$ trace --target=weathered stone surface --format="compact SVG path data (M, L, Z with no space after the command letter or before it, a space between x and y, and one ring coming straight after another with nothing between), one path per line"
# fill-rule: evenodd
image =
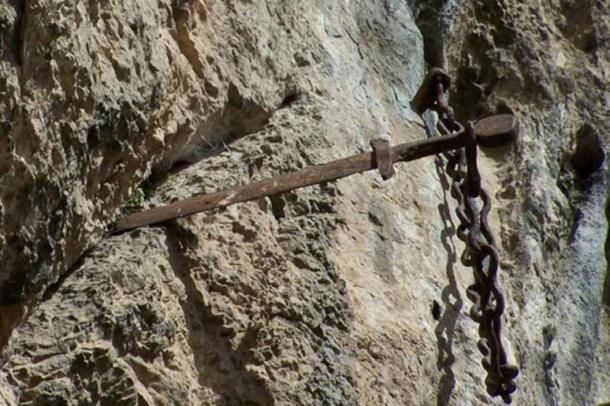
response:
M450 98L461 120L509 110L520 114L522 131L519 144L500 153L488 151L479 159L484 183L494 198L493 226L501 240L501 282L507 297L506 342L512 360L522 368L515 404L592 404L610 399L610 342L607 202L608 170L605 163L585 179L576 175L572 158L579 129L590 128L608 146L610 9L603 1L551 2L534 6L518 1L255 1L65 2L61 5L43 0L16 0L0 6L2 57L0 64L0 242L2 270L0 274L0 404L115 404L309 405L497 404L485 394L476 325L467 317L470 304L464 294L472 274L458 262L463 247L455 235L457 221L440 157L397 166L398 174L386 183L372 172L116 236L104 236L104 227L127 205L134 209L157 205L365 151L378 135L398 143L426 136L409 104L429 65L445 65L455 79ZM430 314L433 301L440 303L439 321Z
M578 129L589 125L608 141L603 129L610 123L610 101L607 96L610 73L608 66L610 49L597 40L610 38L609 7L604 1L549 2L541 6L509 1L501 3L475 1L462 11L464 18L455 30L452 66L459 77L455 91L455 102L471 102L470 108L460 110L463 116L510 109L522 116L523 132L517 155L502 170L503 177L497 197L509 201L500 211L504 248L512 260L504 264L506 293L513 300L508 311L512 341L523 367L520 399L525 403L570 404L592 404L610 398L604 382L608 380L608 354L605 349L609 338L608 309L604 308L602 298L607 262L603 247L608 225L603 211L606 204L608 171L606 165L584 185L575 178L570 159Z

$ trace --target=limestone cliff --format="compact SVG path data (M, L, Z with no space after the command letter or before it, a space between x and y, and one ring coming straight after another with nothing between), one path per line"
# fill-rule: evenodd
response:
M0 404L385 405L502 404L486 395L476 325L468 316L471 271L458 262L463 245L455 235L457 222L440 157L397 165L398 175L385 183L373 172L110 237L106 227L123 214L370 150L369 140L386 135L395 143L427 137L410 103L429 66L442 66L455 78L449 99L461 121L508 110L519 115L522 130L518 144L501 154L489 152L480 157L484 185L493 195L492 226L501 242L501 284L506 294L505 337L511 360L521 367L514 404L587 405L610 400L610 274L608 270L608 168L605 160L610 122L610 6L605 0L526 2L515 0L385 0L363 1L229 0L89 1L8 0L0 5L0 299ZM435 301L441 305L437 321L429 310Z

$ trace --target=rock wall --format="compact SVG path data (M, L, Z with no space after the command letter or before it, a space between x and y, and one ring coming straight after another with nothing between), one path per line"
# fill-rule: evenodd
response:
M473 276L458 260L464 245L455 236L457 220L440 156L397 165L398 175L385 183L372 172L110 237L105 228L125 212L150 207L370 150L369 141L381 135L399 143L427 137L410 103L429 66L444 66L454 78L450 101L462 121L509 110L520 116L522 132L518 144L500 154L485 150L479 160L485 185L495 199L491 222L501 242L501 285L506 293L505 333L511 359L521 367L515 404L588 405L610 400L610 341L607 200L608 169L604 159L610 122L610 23L610 7L601 0L528 4L515 0L421 1L214 1L202 0L81 2L77 1L16 0L0 5L1 60L0 65L0 259L0 404L171 404L250 405L329 404L337 405L502 404L486 395L476 325L468 318L469 302L464 293ZM441 306L437 321L430 312L434 301Z

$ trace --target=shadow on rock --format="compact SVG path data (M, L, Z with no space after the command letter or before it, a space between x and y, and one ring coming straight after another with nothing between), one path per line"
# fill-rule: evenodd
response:
M438 350L437 367L442 374L438 387L437 405L448 405L456 382L452 367L455 360L452 350L456 321L463 304L455 277L455 265L457 261L457 254L451 238L457 233L452 220L446 192L450 186L449 182L445 174L442 158L438 157L435 162L436 168L441 184L443 192L443 203L438 206L439 213L444 225L441 235L441 241L447 253L446 272L448 284L443 290L441 296L443 309L438 319L438 324L435 330Z
M254 374L246 369L247 361L250 357L250 351L256 340L257 331L247 331L238 349L233 349L230 341L234 334L232 330L226 327L222 315L215 314L192 276L197 266L194 259L188 255L190 241L196 240L196 236L190 236L174 225L170 225L166 233L170 256L170 262L175 273L182 282L186 293L186 300L181 303L189 334L188 338L199 376L200 385L211 389L222 398L226 405L236 405L265 406L275 404L273 397L264 383Z

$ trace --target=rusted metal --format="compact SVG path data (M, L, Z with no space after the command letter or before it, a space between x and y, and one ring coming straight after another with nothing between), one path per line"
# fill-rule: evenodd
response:
M396 174L393 166L392 151L390 144L388 140L380 139L375 139L371 141L371 145L374 151L375 155L375 162L378 170L383 180L387 180Z
M156 224L206 211L281 193L295 189L338 179L377 168L383 179L387 180L395 174L393 164L397 162L405 162L451 150L465 147L470 142L476 156L476 145L480 140L477 134L476 139L468 138L461 125L452 125L459 130L447 136L401 144L391 147L387 141L376 139L371 142L374 151L353 156L322 165L309 167L299 171L213 193L198 196L164 206L129 214L113 225L111 231L116 233L140 227ZM499 130L506 130L504 126L498 125ZM487 137L493 137L494 133L489 133ZM443 105L444 110L449 107Z
M467 140L464 153L466 158L467 168L467 182L468 196L475 198L480 195L481 187L481 179L477 165L477 140L475 127L470 121L465 127L466 140Z
M511 403L511 395L516 389L515 379L519 372L517 367L508 363L502 340L502 316L504 309L504 296L497 283L499 260L498 250L487 219L491 206L491 200L486 190L481 187L481 181L477 166L477 146L498 147L515 141L518 135L518 120L512 115L494 116L463 126L454 118L453 110L443 97L451 82L449 76L440 69L432 69L413 101L414 109L422 115L428 109L438 112L439 118L437 127L429 132L442 135L424 140L401 144L391 147L388 142L379 139L371 142L374 151L353 156L325 164L309 167L299 171L209 194L197 196L186 200L128 215L113 225L112 231L116 233L144 226L156 224L197 213L282 193L290 190L334 180L378 168L383 179L388 179L395 174L393 163L405 162L435 154L444 153L447 160L446 172L452 177L451 193L458 203L456 213L460 221L456 235L466 244L461 259L462 263L473 268L474 282L467 290L467 295L474 303L469 314L479 325L480 340L477 346L485 358L482 363L488 374L485 382L489 395L502 397L506 403ZM439 313L440 309L433 308L433 315Z
M303 187L339 179L344 177L378 168L376 156L377 152L369 152L324 164L310 167L299 171L259 181L214 193L202 195L182 201L136 213L129 214L115 223L111 230L115 233L149 225L157 224L169 220L187 216L201 212L228 206L232 204L253 200ZM464 147L467 140L462 132L442 137L400 144L378 153L386 157L382 161L389 159L382 170L382 174L389 175L388 169L396 162L405 162L451 150Z
M508 115L494 116L480 121L475 125L470 121L464 129L453 117L453 111L444 100L447 82L442 74L435 70L430 75L426 83L428 90L422 90L421 94L435 94L435 100L428 99L427 108L437 111L440 119L436 131L446 136L458 130L466 135L466 148L446 154L447 162L446 171L452 177L451 193L458 204L456 211L460 223L456 235L466 244L460 260L464 265L472 267L475 281L467 290L467 295L474 303L470 311L471 318L479 324L480 339L478 347L484 358L482 364L488 374L485 381L488 393L493 397L500 396L507 404L512 402L511 394L516 390L515 379L520 371L517 366L509 364L502 340L502 316L504 309L504 296L497 283L497 275L499 264L499 255L495 240L488 223L488 217L491 207L491 200L486 190L481 187L477 164L476 144L488 147L497 147L516 140L518 133L518 123L515 117ZM479 198L482 204L476 203Z
M513 115L509 114L502 114L485 118L477 122L475 126L475 131L477 135L479 146L492 148L497 147L515 142L518 136L519 130L519 126L517 118Z
M449 89L451 82L451 77L440 68L432 68L424 80L413 100L412 106L415 112L421 115L438 100L437 94L438 84L440 84L443 89Z

